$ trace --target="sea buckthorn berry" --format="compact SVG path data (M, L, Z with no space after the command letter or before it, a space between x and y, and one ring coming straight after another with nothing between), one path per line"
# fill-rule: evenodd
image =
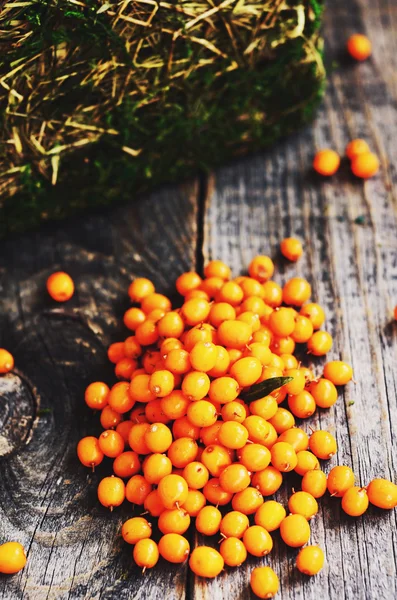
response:
M288 502L288 506L290 513L295 514L299 514L303 516L309 521L318 511L318 504L315 498L309 493L302 491L297 492L293 493Z
M287 304L292 306L296 306L300 307L310 298L311 294L311 287L308 281L304 279L295 277L287 281L283 288L283 301Z
M308 389L312 395L314 399L317 406L323 408L328 408L335 404L337 400L338 394L337 390L335 386L329 379L321 378L310 383Z
M65 272L60 271L52 274L49 277L46 284L47 290L52 299L58 302L64 302L69 300L73 296L74 292L74 283L71 277Z
M270 567L264 566L266 567L258 567L252 570L250 581L250 585L253 592L261 599L268 599L274 597L278 591L279 587L279 579L275 572Z
M244 514L238 511L231 511L226 514L222 519L220 525L220 532L222 536L226 538L230 537L234 537L240 539L248 528L250 524L247 515Z
M172 337L168 337L161 342L160 349L160 355L164 360L168 353L175 349L181 349L185 348L183 342L179 339Z
M288 383L283 386L287 393L294 395L300 394L304 390L306 381L304 372L300 368L296 369L295 368L291 369L286 369L284 375L287 377L291 377L294 379Z
M209 286L204 287L206 288L201 289L202 284L201 283L200 289L195 289L188 292L185 296L185 301L187 301L194 298L199 298L203 299L210 302L211 296L206 290L209 289ZM220 280L222 285L222 280Z
M315 412L316 408L316 403L311 393L306 390L302 390L299 394L295 395L290 395L288 398L288 404L289 408L293 414L297 417L302 419L310 417Z
M277 433L280 434L287 430L291 429L295 424L295 420L293 414L285 408L277 408L277 411L273 417L268 420L275 428ZM275 400L276 404L277 406L277 402Z
M156 343L159 337L159 335L156 323L148 319L143 323L136 328L135 334L138 342L143 346L148 346Z
M136 564L144 569L149 568L153 568L157 564L159 557L159 552L157 544L153 540L149 539L143 539L138 541L134 548L133 553L133 558Z
M277 355L288 354L292 354L295 350L295 342L291 336L282 337L278 337L274 336L272 340L270 347L271 351Z
M116 430L122 437L126 446L128 443L130 431L135 423L134 422L130 420L125 420L127 421L123 421L117 425Z
M242 302L244 295L243 291L239 285L234 281L229 281L223 284L223 285L218 291L215 298L217 303L220 302L224 302L236 307Z
M146 431L144 435L144 439L147 446L151 452L160 453L166 452L171 445L173 440L171 431L165 424L161 423L153 423Z
M80 461L84 466L89 467L93 469L101 463L104 457L104 454L99 445L99 442L97 438L93 436L87 436L80 440L77 446L77 454Z
M196 461L190 461L184 468L183 472L183 476L186 481L188 485L189 489L198 490L203 488L209 479L209 471L202 462Z
M254 556L261 557L267 555L272 550L273 546L273 542L272 538L266 529L258 525L255 525L248 528L244 533L243 538L243 542L246 549L250 554Z
M151 376L149 382L149 388L152 393L156 396L160 398L164 397L168 395L173 391L175 384L175 379L174 374L169 371L165 369L163 369L154 372Z
M162 311L167 312L171 310L171 301L167 297L162 294L157 293L153 293L148 295L144 297L141 303L141 308L143 312L147 315L158 308Z
M243 356L243 350L239 349L228 348L227 350L229 358L229 368L238 360L240 360Z
M378 478L373 480L368 486L367 489L368 498L371 503L379 508L386 509L391 509L397 506L397 485L385 479Z
M218 551L210 547L204 546L199 546L194 549L190 555L189 564L190 568L196 576L211 578L217 577L224 567L224 559Z
M217 410L215 406L210 402L206 400L198 400L200 401L190 403L187 410L187 416L190 422L199 427L207 427L213 425L217 420Z
M244 427L248 430L249 439L253 442L265 445L266 440L269 435L270 430L270 426L268 422L261 417L254 415L250 415L243 423Z
M263 527L266 531L271 532L276 530L279 528L282 521L286 516L286 512L284 507L278 502L271 500L263 503L259 508L255 514L255 524Z
M164 424L168 424L170 422L170 418L162 411L161 402L161 398L158 398L147 403L146 402L145 409L145 416L147 417L147 421L150 423L160 422Z
M239 455L239 459L241 463L246 467L248 471L253 472L260 471L266 468L270 463L271 455L269 449L264 446L260 444L254 443L248 443L240 450Z
M263 497L259 490L254 487L249 486L243 490L235 494L232 499L232 506L233 510L241 512L246 515L250 515L255 514L258 509L263 503Z
M123 525L121 530L121 534L125 542L131 544L136 544L139 540L144 539L150 538L152 533L152 526L145 518L141 517L134 517L127 520Z
M260 296L250 296L245 299L240 306L242 311L250 311L259 316L260 318L265 316L270 308L271 313L271 308L266 305L263 299L264 295L264 289L261 285L261 292Z
M308 353L312 354L315 356L322 356L329 352L332 347L333 343L332 336L328 332L322 331L315 331L307 342Z
M348 158L352 160L359 155L371 151L366 141L362 139L358 138L349 142L346 148L345 152Z
M155 351L147 350L144 354L142 358L142 366L144 369L145 373L149 375L153 374L157 370L162 368L164 364L164 359L159 351Z
M204 274L206 278L214 277L218 277L224 280L230 279L231 275L231 271L229 267L222 261L218 260L212 260L205 266L204 270Z
M188 487L186 481L181 476L174 474L170 474L161 479L158 486L158 490L159 496L165 507L165 508L170 509L178 508L178 506L183 504L187 498L188 492Z
M270 315L268 324L273 333L277 336L281 337L285 337L290 335L294 331L295 325L295 316L293 311L286 307L281 307L275 309Z
M247 417L247 409L241 401L236 400L231 402L224 404L221 409L221 415L224 422L232 421L238 423L242 423Z
M174 420L179 418L185 416L187 412L187 408L189 404L189 400L184 396L181 390L173 390L170 394L160 399L160 403L161 409L164 414L169 419Z
M287 472L291 471L295 468L297 463L297 459L295 451L291 445L285 442L276 442L271 449L271 462L273 466L281 472Z
M150 428L150 424L146 422L135 424L131 429L129 436L129 444L132 450L133 450L139 454L149 454L150 450L145 440L145 435L149 428Z
M209 321L214 327L218 327L226 320L235 320L236 316L236 312L234 307L230 304L225 302L216 302L212 304L209 315Z
M101 426L105 429L109 429L117 427L122 420L122 415L107 405L102 409L100 419Z
M174 374L182 375L190 371L191 367L190 359L189 354L186 350L180 348L180 349L171 349L164 360L164 365L167 370Z
M7 349L1 348L0 349L0 374L5 374L11 371L14 367L14 359L11 353L6 350Z
M324 367L324 377L330 381L335 385L345 385L352 379L353 375L353 371L350 365L342 361L331 361L326 363Z
M144 501L144 508L150 515L154 517L158 517L165 509L164 505L159 497L157 489L150 492L146 497Z
M297 557L296 561L296 565L299 571L306 575L311 576L315 575L323 568L324 562L324 554L322 550L317 546L311 545L313 546L307 546L301 549Z
M228 348L237 349L243 349L249 343L252 333L251 326L243 321L233 320L225 320L220 325L218 329L218 335L219 343Z
M23 546L18 542L10 541L0 545L0 573L5 574L14 574L20 571L25 567L27 559L25 553Z
M106 430L99 435L98 444L100 449L106 457L114 458L118 456L123 452L124 448L124 440L118 432L114 430Z
M177 289L178 293L184 296L190 291L198 288L202 282L201 277L195 272L189 271L191 272L186 272L180 275L177 279L175 284Z
M118 342L111 344L108 349L107 354L109 359L112 363L116 364L125 357L125 351L124 342Z
M129 394L132 399L138 402L145 403L156 399L156 395L151 391L149 385L151 376L147 374L141 374L134 376L129 385Z
M206 467L213 477L219 477L224 468L231 465L232 461L229 453L226 448L222 446L217 444L212 444L214 445L207 446L204 450L201 457L201 461Z
M129 479L126 485L125 494L127 500L133 504L140 505L140 506L144 504L145 500L152 490L152 486L142 475L136 474Z
M158 322L164 317L166 313L167 312L160 308L155 308L155 309L148 313L146 317L146 321L149 321L157 325Z
M154 453L146 457L143 463L142 467L143 473L145 478L149 483L157 485L164 476L171 474L172 470L172 465L171 461L167 456L158 453Z
M214 327L207 323L202 323L185 332L182 337L184 346L189 353L197 342L213 342Z
M216 352L217 352L215 365L212 369L207 372L210 377L220 377L226 375L229 369L230 363L230 358L227 349L222 346L216 345Z
M172 465L176 468L184 469L187 465L196 459L198 452L198 446L195 440L189 437L182 437L173 441L167 452L168 457L171 461Z
M322 308L319 304L315 303L309 303L303 305L300 310L299 314L308 318L311 322L314 330L318 330L325 321L325 316L324 312Z
M327 486L328 490L332 496L338 497L342 497L346 491L350 488L354 486L354 474L351 468L346 466L337 466L332 469L328 475L327 482Z
M206 498L208 502L217 506L223 506L227 504L232 500L233 494L225 491L221 486L218 478L211 478L203 488L203 493ZM237 510L234 506L233 509Z
M216 534L219 530L220 524L222 519L222 515L218 508L214 506L204 506L199 512L196 518L195 526L197 530L204 535L210 536Z
M325 493L327 488L327 477L325 473L318 469L308 471L303 475L302 482L302 490L311 494L313 497L318 498L322 497Z
M138 327L140 325L145 322L146 318L145 314L140 308L133 307L129 309L124 313L123 321L125 326L130 330L135 331Z
M341 505L344 512L351 516L357 517L362 515L367 509L369 505L369 501L367 491L365 488L359 487L351 487L345 492L343 496Z
M122 479L113 475L112 476L103 478L100 482L98 488L98 499L103 506L111 510L115 507L120 506L126 497L126 487Z
M186 532L190 525L191 520L189 514L184 509L180 508L173 509L167 509L162 512L158 519L158 528L163 534L172 533L182 534Z
M263 298L264 294L263 287L260 282L255 279L249 277L245 277L239 284L243 292L244 296L244 300L249 299L247 298L254 297Z
M206 299L209 300L215 298L217 294L224 284L225 282L224 280L218 277L211 277L205 279L201 284L199 290L195 290L191 292L185 297L185 301L189 299L189 296L199 292L206 295Z
M235 537L229 537L220 544L219 551L223 558L226 565L232 567L240 566L247 558L247 551L242 541Z
M133 425L141 423L148 423L148 420L145 413L145 406L144 404L142 405L136 405L134 409L131 411L130 415L130 419Z
M254 357L259 360L262 366L267 366L270 362L272 354L270 349L267 344L263 343L253 342L248 345L244 351L244 357Z
M331 176L335 174L339 168L340 164L340 157L334 150L330 149L324 149L317 152L314 158L313 163L313 167L315 171L321 175L326 176Z
M109 386L105 383L99 381L91 383L86 389L85 392L85 402L91 409L96 410L102 410L108 403ZM0 364L1 362L1 355L0 357ZM1 371L1 365L0 367L0 373Z
M174 439L178 439L182 437L189 437L195 440L200 439L200 428L192 424L186 416L184 416L175 420L172 428L172 432Z
M330 432L319 430L312 433L310 437L309 443L309 447L312 452L316 456L321 459L326 460L330 458L336 453L337 449L337 445L336 441L334 437Z
M185 375L182 384L182 391L186 398L196 401L201 400L207 395L210 389L210 380L207 374L197 371L191 371Z
M218 421L212 425L208 427L204 427L200 429L200 441L206 446L210 446L214 444L219 444L218 436L220 428L222 425L222 421Z
M222 424L219 430L218 437L220 444L228 448L235 449L239 449L244 447L248 439L248 431L245 426L240 423L232 421L227 421Z
M314 329L311 320L307 317L300 314L295 319L295 326L294 330L291 335L292 339L297 343L306 343L312 337Z
M266 420L270 420L276 415L278 408L278 404L276 399L271 395L269 395L254 401L249 404L249 409L252 415L260 416L262 418Z
M310 527L306 518L299 514L291 514L282 521L280 525L280 533L283 540L288 546L295 547L300 547L307 543L310 537Z
M234 463L222 470L219 477L220 484L222 488L226 491L230 493L237 493L242 491L249 486L250 482L250 475L248 471L244 465L238 463Z
M296 453L307 449L309 445L309 438L307 434L300 428L296 427L292 427L292 428L283 432L278 439L278 441L286 442L290 444L294 449Z
M128 336L124 342L124 352L126 357L132 359L136 359L140 357L142 353L142 347L137 341L135 336Z
M169 533L162 536L159 541L158 547L160 555L167 561L176 564L184 563L190 553L190 545L187 539L181 535L174 533Z
M280 471L273 466L269 465L269 466L262 470L255 473L252 479L252 485L258 489L263 496L269 496L274 494L280 487L283 481L283 477Z
M302 476L306 474L306 472L318 469L320 469L319 461L315 455L310 452L306 450L302 450L297 452L297 464L295 468L295 472Z
M274 309L281 306L282 300L282 289L280 285L273 281L267 281L263 286L264 293L264 297L263 299L266 305ZM267 311L265 321L266 323L273 311Z
M290 237L283 239L280 245L280 249L283 256L289 260L295 262L299 259L303 252L302 244L298 239Z
M263 255L258 255L253 259L249 265L248 270L250 277L255 279L262 283L267 282L272 276L274 272L274 264L270 257Z
M167 312L158 322L157 325L158 332L161 337L168 337L179 338L182 334L184 330L184 323L181 317L178 312L174 311Z
M116 457L113 463L113 470L115 475L121 478L129 478L136 474L140 472L141 466L138 454L133 451L127 451L122 453Z
M261 323L258 315L250 311L246 311L244 312L240 312L240 313L237 317L238 322L239 321L246 322L251 328L252 332L258 331L261 327Z
M128 290L128 294L132 302L139 303L147 296L155 292L155 288L153 284L149 279L145 278L136 278L129 286Z
M361 34L354 34L347 40L347 50L350 55L355 59L359 61L365 60L371 55L372 51L372 45L369 39L365 35Z
M240 389L239 385L235 379L231 377L225 376L213 380L210 385L209 390L209 396L212 402L215 402L223 404L232 401L236 399L239 393Z
M204 372L208 372L215 366L218 354L216 345L210 342L198 342L192 349L189 356L191 365L194 370Z
M130 388L130 383L124 382L119 382L114 385L110 390L108 396L108 404L110 408L117 412L121 414L128 412L132 409L135 403L135 399L131 396L129 392Z
M197 325L202 322L207 320L211 308L209 302L203 299L199 298L193 298L184 303L181 309L181 314L186 324L193 326Z

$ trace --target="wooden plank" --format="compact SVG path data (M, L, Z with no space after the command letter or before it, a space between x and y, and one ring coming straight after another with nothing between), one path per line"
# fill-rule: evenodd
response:
M396 45L397 13L393 4L384 0L351 2L337 0L328 6L325 29L328 61L338 60L341 64L331 73L327 96L315 125L258 157L240 162L216 172L211 181L207 202L204 251L204 259L222 259L232 266L236 275L245 270L254 254L265 253L275 257L277 268L276 280L282 283L293 275L306 276L313 285L313 298L325 307L327 315L326 328L334 337L335 343L329 357L343 359L354 365L355 381L342 390L337 404L329 411L322 410L302 426L327 429L336 435L340 451L324 467L327 473L336 463L352 465L359 482L366 484L376 475L397 481L396 429L397 425L396 376L397 338L391 310L397 302L397 180L393 159L396 155ZM396 545L396 513L371 509L360 519L349 518L341 510L339 500L328 498L321 501L321 513L313 520L311 541L324 548L327 558L326 568L316 577L310 579L300 575L294 565L297 552L285 548L278 535L274 535L275 547L271 555L262 561L251 559L239 569L230 570L213 582L192 578L191 589L194 600L225 600L249 597L249 573L258 564L270 564L280 576L280 598L290 600L381 598L391 600L397 596ZM316 149L331 147L343 154L347 141L358 136L366 138L381 160L381 174L365 183L353 178L346 163L329 182L311 173L311 160ZM354 64L343 56L344 42L352 32L367 32L374 45L373 58L362 64ZM304 241L305 254L296 265L282 260L278 250L279 241L290 234ZM291 484L276 497L286 503ZM312 363L319 374L324 360L318 359Z
M0 540L19 540L28 551L28 564L21 573L13 577L0 576L0 599L5 600L23 598L27 600L100 598L141 599L158 597L159 589L166 600L184 599L187 567L160 566L143 575L132 565L132 548L123 543L119 534L121 523L132 514L131 504L111 514L100 506L96 496L96 488L101 475L110 472L110 461L93 475L80 465L76 456L76 445L81 436L100 432L98 420L85 405L83 395L87 384L99 378L112 383L114 377L106 359L106 345L127 335L120 323L128 304L127 287L133 277L143 275L151 277L160 290L169 291L176 276L195 265L198 188L195 184L165 189L129 206L86 217L0 244L0 345L9 348L16 360L16 371L0 379ZM76 294L66 305L56 305L46 293L45 283L49 273L61 268L69 272L75 280Z

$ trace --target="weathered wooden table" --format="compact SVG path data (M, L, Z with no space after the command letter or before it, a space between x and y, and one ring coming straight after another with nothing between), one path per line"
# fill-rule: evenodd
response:
M106 344L122 337L121 317L128 304L126 289L131 278L141 275L151 276L161 290L168 290L179 273L192 268L201 269L207 258L221 258L231 264L236 274L245 269L253 254L263 252L276 256L279 240L292 233L305 241L305 254L296 266L277 260L279 282L294 274L308 276L313 286L314 298L326 306L328 330L336 337L332 357L345 359L354 366L356 383L348 386L332 410L318 412L311 424L335 432L340 450L326 468L337 463L351 465L363 485L376 475L397 480L397 325L392 320L392 308L397 302L397 208L396 147L397 125L397 4L392 0L337 0L329 3L325 31L329 61L341 61L331 72L328 92L315 125L263 154L226 167L209 178L160 191L131 205L59 225L50 225L37 232L0 244L0 345L9 348L17 359L14 373L0 378L0 540L19 539L28 551L28 566L15 577L0 577L0 598L5 600L84 599L156 599L235 600L250 597L247 578L257 559L210 582L195 579L185 566L175 567L163 564L142 576L132 564L131 551L118 536L121 522L130 514L130 506L110 514L97 503L96 484L102 470L92 476L78 463L75 450L78 439L97 428L82 398L86 384L98 378L112 380L105 353ZM364 599L391 600L397 597L396 560L396 512L371 511L356 521L343 514L338 500L324 499L312 528L312 541L326 549L327 567L310 581L294 569L295 551L287 551L275 534L275 549L266 560L280 575L282 599ZM381 174L364 184L353 179L346 164L331 181L319 180L309 170L314 149L331 146L342 153L349 138L364 136L381 159ZM69 271L76 281L76 295L66 306L55 306L45 292L46 277L57 268ZM372 60L356 65L340 57L348 34L367 31L375 47ZM288 489L279 495L286 502Z

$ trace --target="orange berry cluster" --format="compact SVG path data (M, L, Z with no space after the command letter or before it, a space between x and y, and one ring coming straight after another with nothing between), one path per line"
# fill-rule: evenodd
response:
M351 141L346 148L346 155L350 161L351 169L354 175L360 178L367 179L375 175L379 169L379 161L376 155L372 153L366 141L358 138ZM339 168L341 160L338 154L333 149L323 149L316 153L313 163L313 167L316 172L324 176L330 176L335 174Z
M320 305L310 302L311 286L305 279L294 277L281 286L271 279L275 266L268 256L256 256L249 265L249 275L232 279L229 267L216 259L206 266L204 280L195 272L182 273L175 286L184 299L181 308L173 309L169 299L156 291L152 282L144 278L134 279L127 292L135 305L124 314L124 323L134 334L110 346L107 354L120 381L110 389L104 382L93 382L84 393L88 407L101 411L100 422L104 430L99 437L85 437L78 443L78 456L86 467L96 467L106 457L113 459L113 474L100 481L97 494L102 505L113 509L126 499L156 519L162 536L158 543L152 539L152 524L142 515L129 518L122 527L123 540L134 545L133 556L136 564L145 569L155 566L160 556L173 563L183 563L190 554L189 567L199 576L216 577L226 565L234 568L244 562L248 553L261 558L273 549L272 531L278 529L286 545L300 549L296 568L312 576L322 568L325 556L318 546L306 546L311 533L309 522L318 512L318 500L328 489L331 495L342 498L342 507L349 515L362 515L370 502L387 509L397 505L397 486L384 480L374 480L367 488L355 487L353 471L347 466L333 467L327 478L318 461L329 459L338 450L335 438L327 431L315 431L309 436L294 420L309 418L318 407L329 408L338 400L337 385L344 385L352 379L352 367L341 361L327 362L320 379L294 356L296 345L306 344L309 355L324 356L332 347L332 335L320 329L326 317ZM260 598L271 597L278 591L278 576L268 567L260 567L252 572L251 587ZM294 492L288 502L289 515L279 502L267 498L277 492L286 473L293 471L302 476L302 490ZM208 537L219 533L222 540L218 550L206 545L192 550L184 535L194 519L196 530ZM281 243L282 255L296 261L302 250L291 237ZM261 391L274 382L271 393Z

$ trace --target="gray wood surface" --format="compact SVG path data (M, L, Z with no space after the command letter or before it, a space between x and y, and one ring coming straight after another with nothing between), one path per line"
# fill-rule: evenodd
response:
M363 485L376 475L397 480L397 328L391 313L397 301L397 180L395 168L397 127L397 4L391 0L337 0L328 6L325 29L328 62L338 61L330 74L328 92L315 124L262 155L239 161L214 173L201 187L208 187L204 205L199 184L164 189L137 204L78 219L0 244L0 345L9 348L16 357L16 372L0 379L0 540L17 539L28 549L28 565L13 578L0 576L0 599L150 599L241 600L249 597L249 571L261 561L250 560L238 570L227 570L213 582L196 579L185 568L162 564L143 576L132 564L131 551L117 536L121 522L132 513L128 505L110 515L96 500L96 481L107 469L105 464L93 477L80 467L74 452L79 437L95 431L94 419L82 400L86 384L99 377L111 380L111 370L106 367L105 345L122 337L121 317L128 304L125 288L135 275L150 275L161 290L167 290L180 273L210 258L222 258L232 265L235 275L246 268L254 253L267 252L276 259L278 282L296 274L308 277L313 286L313 297L327 308L326 326L336 340L331 356L349 361L354 367L356 383L348 385L331 411L318 411L309 424L334 431L340 451L326 466L326 471L335 464L350 464ZM338 499L321 500L321 512L312 523L312 541L324 547L328 563L320 575L309 580L298 573L294 565L296 552L287 550L275 534L275 549L262 563L272 565L280 576L282 599L368 599L391 600L397 597L396 553L397 541L396 513L371 510L357 521L342 514ZM346 164L329 182L314 176L310 167L314 150L329 146L342 153L347 142L355 136L365 137L381 160L381 173L366 183L353 179ZM77 294L66 306L55 307L43 290L48 274L59 267L69 271L76 281ZM374 46L373 57L364 64L355 64L344 57L344 42L352 32L367 32ZM305 256L294 266L278 257L278 242L287 235L296 235L304 241ZM278 497L284 502L299 479L292 476ZM320 373L323 360L317 359L313 364Z

